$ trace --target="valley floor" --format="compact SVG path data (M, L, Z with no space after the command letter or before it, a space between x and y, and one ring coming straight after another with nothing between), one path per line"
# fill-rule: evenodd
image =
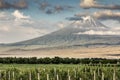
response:
M53 57L57 56L62 57L67 57L82 58L120 58L120 46L108 46L110 47L106 46L108 47L82 47L70 48L54 49L32 49L17 47L0 47L0 57Z

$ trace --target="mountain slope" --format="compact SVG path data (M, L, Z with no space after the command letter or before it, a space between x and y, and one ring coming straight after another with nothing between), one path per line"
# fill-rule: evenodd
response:
M98 21L89 16L85 17L83 17L82 20L73 22L73 23L66 27L59 30L46 35L44 35L44 36L29 40L16 43L10 44L9 45L19 46L20 45L33 45L48 46L79 46L94 45L119 45L120 43L120 36L118 35L111 35L106 34L102 35L96 34L92 34L92 35L88 33L89 34L84 34L86 31L90 31L90 30L98 32L99 31L104 31L102 32L108 31L112 30L111 29L107 27ZM80 33L81 33L83 34L79 34Z

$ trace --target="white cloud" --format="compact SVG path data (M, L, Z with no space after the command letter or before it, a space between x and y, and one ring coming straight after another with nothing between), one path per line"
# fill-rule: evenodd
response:
M48 29L44 28L41 28L40 26L43 26L38 23L40 22L37 22L33 20L31 20L33 19L27 16L23 15L23 13L19 11L16 12L15 10L12 15L12 12L11 14L6 12L0 13L0 22L1 22L0 27L0 41L1 43L5 43L16 42L25 40L32 39L32 38L41 36L49 32ZM32 26L37 26L36 24L39 24L39 26L39 28L34 27ZM3 19L1 19L2 16Z
M3 31L8 32L9 30L10 29L6 26L1 26L0 29L0 31Z
M54 27L55 26L58 28L63 28L67 26L69 23L70 25L70 23L66 21L64 22L60 21L60 22L55 23Z
M30 18L30 16L26 16L21 12L18 10L16 10L11 14L18 19L26 19Z
M17 23L10 21L12 22L8 22L5 24L0 24L1 28L0 26L0 42L5 43L16 42L30 39L41 36L47 33L48 31L45 29L37 29L32 27L28 27L22 26L20 25L16 26Z
M95 0L81 0L80 6L83 8L90 9L88 8L93 8L106 9L120 9L120 5L114 5L116 4L110 5L100 4Z
M0 43L8 43L21 41L31 39L33 38L42 36L56 30L61 28L65 26L66 25L65 21L64 23L62 22L58 22L54 23L49 21L42 20L38 21L39 20L33 20L31 16L27 15L28 16L24 15L24 13L23 12L16 10L15 11L11 13L9 12L4 12L0 13L0 23L1 21L0 28Z
M103 11L99 11L91 13L83 13L75 14L76 17L81 17L90 15L91 16L97 19L106 20L115 20L120 21L120 12L116 11L108 10L101 10Z
M5 12L1 12L0 14L0 18L6 17L5 16Z
M82 0L80 4L81 7L87 7L85 8L89 7L88 8L95 5L96 4L94 0Z
M14 17L11 17L8 13L4 12L0 12L0 18L1 22L3 19L3 21L5 20L9 20Z
M93 16L96 18L101 19L101 18L104 19L113 19L120 20L120 19L117 18L120 18L120 12L114 12L110 10L106 10L104 11L94 12Z
M98 31L90 30L88 31L76 33L74 34L80 35L80 34L93 35L120 35L120 31L115 30L117 31Z

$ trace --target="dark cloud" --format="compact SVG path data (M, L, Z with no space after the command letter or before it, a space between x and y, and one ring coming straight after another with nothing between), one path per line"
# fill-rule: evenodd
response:
M54 5L54 10L55 12L68 11L72 10L74 7L73 6L65 5L56 5L55 7Z
M77 16L73 17L67 17L66 19L70 21L74 21L81 20L83 19L80 17L75 17Z
M3 0L0 0L0 9L6 8L10 8L11 5L12 7L12 5L8 3Z
M14 4L13 3L14 8L21 8L22 9L23 8L27 8L28 5L26 1L25 0L21 0L19 1Z
M73 9L75 7L68 5L61 5L57 4L55 5L48 3L50 2L43 1L39 3L40 7L40 11L41 10L47 14L52 14L59 13L63 11L67 11L65 10L69 11Z
M81 7L86 9L93 8L106 9L112 9L112 10L116 9L120 9L120 5L107 5L99 4L95 1L97 0L82 0L80 4Z
M26 1L24 0L18 0L17 2L11 3L7 2L4 0L0 0L0 9L4 9L15 8L20 9L27 8L27 6L28 6Z
M51 9L47 9L46 12L46 14L53 14L55 12Z
M56 5L54 8L55 13L56 12L59 12L64 10L64 7L59 5Z
M41 2L40 4L40 8L41 10L45 10L46 8L50 7L50 4L47 2Z
M71 9L76 8L70 5L65 5L67 6L63 6L66 7L67 9Z

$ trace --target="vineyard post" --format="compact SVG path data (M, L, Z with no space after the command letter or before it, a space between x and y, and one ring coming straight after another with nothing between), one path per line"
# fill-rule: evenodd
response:
M8 80L12 80L10 78L10 70L8 73Z
M77 73L75 68L74 70L74 74L75 80L77 76L76 75Z
M104 80L104 73L102 71L102 80Z
M94 80L96 80L96 72L94 70Z
M68 80L71 80L71 77L69 75Z
M22 80L22 78L19 79Z
M37 76L38 74L38 80L40 80L40 73L38 71Z
M116 80L116 76L115 69L113 75L113 80Z
M15 75L14 70L12 76L13 76L13 80L15 80Z
M57 80L59 80L59 75L57 73Z
M70 80L70 72L68 68L68 80Z
M31 80L31 72L29 72L29 80Z
M80 77L79 80L82 80Z
M0 70L0 80L2 79L1 72Z
M6 77L6 71L4 72L5 76L5 80L7 80Z
M49 74L47 74L47 80L49 80Z

